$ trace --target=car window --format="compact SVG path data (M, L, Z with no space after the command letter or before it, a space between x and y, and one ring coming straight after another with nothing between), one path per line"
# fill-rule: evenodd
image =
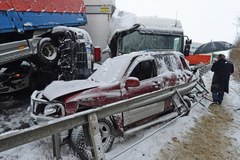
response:
M182 65L179 59L175 55L171 54L165 54L161 55L156 55L154 56L157 62L158 68L158 70L161 71L157 73L159 74L160 72L160 74L166 71L172 71L182 69Z
M167 71L169 71L169 70L168 67L169 69L169 64L166 64L165 61L166 58L163 58L166 56L164 55L157 54L155 55L154 56L156 62L157 74L159 75Z
M143 80L151 78L156 76L156 71L155 67L154 62L153 60L146 60L148 61L143 61L137 64L135 68L133 70L130 75L130 77L137 77L140 81Z
M173 71L171 64L171 59L169 55L164 55L163 59L164 57L164 62L166 66L169 71Z
M169 55L170 60L169 58L169 60L171 64L171 67L173 71L176 70L182 69L182 65L180 61L177 57L173 55Z
M131 57L130 59L129 56L125 55L127 56L119 56L112 59L108 59L100 66L99 67L89 78L90 79L97 82L109 83L118 82L120 81L123 75L127 69L131 61Z
M180 57L181 63L184 69L189 70L189 67L187 63L183 57Z

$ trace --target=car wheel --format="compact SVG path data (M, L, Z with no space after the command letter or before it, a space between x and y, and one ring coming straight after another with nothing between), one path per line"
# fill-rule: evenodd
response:
M87 158L91 157L89 156L91 152L90 147L86 144L82 126L80 126L78 127L73 129L71 136L71 143L74 151L81 157L86 158L87 156ZM108 152L111 148L113 144L115 137L115 129L113 124L110 120L106 119L100 119L99 122L99 128L102 140L102 143L104 152Z
M77 154L81 160L88 160L92 159L91 156L92 158L91 154L91 150L89 146L87 146L86 142L85 144L85 139L83 130L82 126L81 126L74 128L72 131L70 138L70 145L75 153L77 153Z
M38 53L38 57L42 63L44 63L46 65L52 66L57 64L58 61L60 56L57 49L53 44L52 40L49 38L42 38L39 42L37 47Z
M113 124L110 120L106 119L100 119L99 122L99 129L101 134L103 149L104 147L104 152L108 152L111 148L113 144L115 137L116 133L115 135L115 129Z

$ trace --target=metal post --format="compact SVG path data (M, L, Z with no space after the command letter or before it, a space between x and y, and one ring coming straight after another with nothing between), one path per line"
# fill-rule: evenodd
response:
M190 107L189 109L186 103L181 95L178 90L175 90L175 93L172 95L171 100L175 108L176 108L179 115L182 114L182 113L190 110Z
M61 160L62 158L61 159L61 155L60 151L61 153L60 142L60 134L58 133L59 134L52 135L53 149L53 156L56 157L56 160Z
M97 160L104 160L106 159L105 156L103 149L101 138L101 134L100 134L98 121L97 114L95 113L93 113L88 115L88 119L90 136L94 151L94 157L95 155L94 159Z

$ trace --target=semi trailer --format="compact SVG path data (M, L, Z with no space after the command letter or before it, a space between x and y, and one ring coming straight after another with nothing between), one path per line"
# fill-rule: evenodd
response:
M27 0L23 1L13 0L0 0L0 71L0 93L6 93L30 86L34 86L33 90L36 89L37 80L42 81L40 86L44 87L54 79L68 80L85 78L89 76L93 69L93 46L91 38L87 31L79 28L79 27L87 24L86 10L85 5L83 0L54 0L50 1L44 0ZM19 66L26 62L30 64L31 68L33 74L24 73L21 69L19 72ZM30 78L35 80L29 80ZM43 76L44 78L40 80Z

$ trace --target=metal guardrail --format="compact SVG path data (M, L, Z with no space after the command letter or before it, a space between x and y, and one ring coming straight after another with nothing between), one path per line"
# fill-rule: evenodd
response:
M101 144L99 142L101 138L99 133L98 122L97 120L114 114L119 113L137 108L143 107L143 106L165 100L171 97L177 91L182 95L187 94L190 88L194 88L197 85L198 79L194 79L194 80L188 83L179 85L180 86L172 87L162 90L149 93L136 97L107 105L94 109L92 109L64 117L60 118L50 121L46 124L35 126L22 130L17 130L17 131L0 135L0 152L22 145L48 136L57 135L61 132L75 127L76 126L81 125L88 122L90 130L92 129L90 137L93 143L94 151L96 159L105 159ZM57 160L61 156L57 153L55 153Z

